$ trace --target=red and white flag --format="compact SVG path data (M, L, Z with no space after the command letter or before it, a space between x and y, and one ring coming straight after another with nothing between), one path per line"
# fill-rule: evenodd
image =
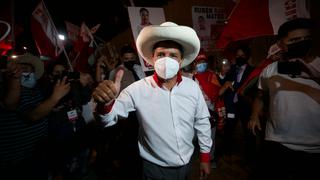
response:
M71 53L73 57L72 59L72 63L75 69L76 70L82 72L88 72L89 70L88 68L90 67L88 61L88 60L90 56L94 51L93 45L94 43L94 39L93 34L97 31L100 26L100 24L97 25L90 29L87 25L83 22L80 27L78 33L77 40L73 42L73 50Z
M77 41L79 37L80 27L74 24L67 21L65 21L66 27L67 32L69 40L74 41L72 42L76 42Z
M310 14L307 8L307 4L306 0L240 0L236 6L233 12L223 30L216 44L217 48L222 49L226 47L230 42L240 40L261 36L272 35L277 34L278 29L280 25L289 20L300 17L309 18Z
M40 55L45 56L56 58L63 50L63 43L58 38L58 33L56 29L48 11L45 6L45 5L42 0L37 6L33 12L32 14L31 23L31 31Z

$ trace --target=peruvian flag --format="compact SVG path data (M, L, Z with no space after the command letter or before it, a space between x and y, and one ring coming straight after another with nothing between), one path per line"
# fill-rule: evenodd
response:
M91 28L91 29L83 22L81 26L76 33L76 31L74 33L78 35L77 39L73 42L73 50L70 55L72 58L72 64L75 69L76 70L82 72L88 72L90 71L89 66L90 68L88 60L90 56L94 51L93 45L94 39L93 34L97 31L100 26L100 24L97 25ZM68 34L70 34L69 31L67 27ZM76 30L76 29L74 26L74 30Z
M80 31L80 27L74 24L67 21L65 21L66 27L67 32L69 40L73 41L71 42L76 42L78 40Z
M216 44L217 48L222 49L226 47L230 42L240 40L251 38L259 36L273 35L277 34L278 29L280 25L289 20L300 17L310 18L310 14L307 8L307 4L306 0L240 0L233 11L231 16L224 28Z
M59 55L63 50L63 43L58 38L58 34L54 24L46 7L43 1L41 1L35 9L32 14L31 23L31 31L40 55L55 58L59 56Z

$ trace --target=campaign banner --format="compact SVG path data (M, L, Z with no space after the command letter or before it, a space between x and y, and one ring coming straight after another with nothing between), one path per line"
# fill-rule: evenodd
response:
M141 7L128 7L128 10L131 26L132 31L134 39L135 42L141 30L145 27L151 25L159 25L165 22L165 17L164 13L163 8L159 8ZM139 54L139 59L142 67L144 71L149 71L153 70L153 66L145 61Z
M221 32L224 25L225 19L225 8L221 7L198 6L192 6L192 13L193 27L195 31L196 31L201 43L201 51L206 52L212 52L216 49L215 47L215 43L217 39L217 38Z

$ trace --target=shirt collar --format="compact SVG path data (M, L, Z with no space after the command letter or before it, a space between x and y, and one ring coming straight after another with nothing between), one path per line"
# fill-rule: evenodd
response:
M163 87L162 86L164 82L164 80L160 79L154 70L153 78L155 82L156 82L159 87ZM180 70L177 75L177 82L178 86L179 84L182 80L182 76Z

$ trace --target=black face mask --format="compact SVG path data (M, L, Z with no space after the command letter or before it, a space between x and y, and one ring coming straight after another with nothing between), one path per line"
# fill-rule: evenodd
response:
M302 41L301 41L287 45L288 49L286 55L289 59L294 58L301 58L305 57L311 48L312 46L312 41L310 40L304 40Z
M127 69L132 70L135 63L135 61L127 61L123 63L125 64L124 65Z
M247 58L242 57L238 57L234 60L236 60L236 64L237 66L241 66L245 64L247 62Z

